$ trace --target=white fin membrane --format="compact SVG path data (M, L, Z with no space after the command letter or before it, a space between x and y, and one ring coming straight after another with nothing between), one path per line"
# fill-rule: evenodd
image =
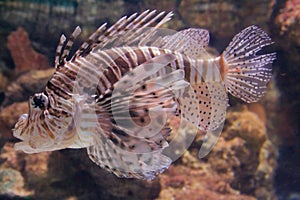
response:
M87 55L90 51L94 51L106 49L114 47L129 46L137 45L138 42L146 38L150 37L153 33L157 29L163 24L170 20L172 16L172 12L166 13L164 12L156 13L156 10L146 10L138 16L136 12L129 17L125 16L120 19L108 29L106 29L106 23L99 27L89 38L87 42L83 43L76 53L75 53L74 57Z
M98 165L113 173L119 177L133 178L151 180L155 178L157 174L161 173L168 168L172 161L166 156L162 155L161 151L154 151L149 153L145 153L141 154L132 152L125 151L117 146L111 141L105 138L97 137L95 138L97 145L91 146L87 148L87 151L90 159Z
M272 53L260 55L256 55L262 48L269 45L273 43L268 35L261 29L256 26L251 26L239 32L233 39L222 55L226 63L225 63L227 72L225 72L225 83L226 87L231 94L239 98L248 103L255 102L259 100L266 92L266 85L270 80L272 76L272 70L271 66L272 62L276 59L276 54Z
M205 53L206 55L205 47L207 47L209 42L209 33L208 31L204 29L200 29L190 28L191 29L186 29L178 32L172 35L164 36L165 37L160 37L151 44L149 45L154 46L164 49L167 49L180 53L193 59L197 59L201 58Z

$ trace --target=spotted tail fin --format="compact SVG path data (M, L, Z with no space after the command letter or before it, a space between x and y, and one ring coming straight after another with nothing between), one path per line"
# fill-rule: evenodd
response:
M253 25L243 30L233 38L229 45L223 53L221 57L221 69L227 90L234 96L239 98L248 103L259 101L257 100L264 95L266 91L266 84L270 81L272 74L272 62L277 58L275 53L264 54L258 55L256 54L264 47L269 45L273 43L268 35L261 29Z

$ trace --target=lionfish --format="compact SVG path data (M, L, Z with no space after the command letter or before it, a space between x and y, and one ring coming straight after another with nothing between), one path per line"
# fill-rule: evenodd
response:
M148 10L142 13L123 17L108 29L104 23L81 46L70 59L67 59L74 41L81 31L77 26L68 40L62 34L57 50L55 61L56 70L48 82L43 92L34 94L29 100L29 113L21 115L13 130L14 136L22 141L15 144L15 149L30 153L58 150L68 148L87 148L88 157L98 165L120 177L143 179L152 179L167 169L172 162L171 158L162 152L169 145L168 138L172 131L167 121L175 115L192 124L200 130L207 132L217 130L224 123L226 111L228 104L228 92L248 103L257 101L266 93L266 85L272 77L272 63L275 58L275 53L263 54L257 54L264 47L272 44L270 37L261 29L256 26L246 28L236 35L222 54L216 57L209 56L205 49L209 42L209 32L204 29L191 28L170 34L159 35L159 27L171 19L172 13L159 12Z

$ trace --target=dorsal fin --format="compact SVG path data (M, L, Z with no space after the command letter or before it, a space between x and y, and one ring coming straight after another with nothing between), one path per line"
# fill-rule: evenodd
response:
M79 56L83 56L87 55L90 51L95 50L101 50L105 48L117 47L124 46L129 46L139 41L144 38L148 35L152 33L153 29L149 29L148 27L154 27L155 30L164 23L170 20L173 12L168 13L162 12L156 14L156 10L151 11L147 10L139 15L135 13L130 16L129 17L125 16L118 20L116 23L106 30L106 24L104 24L98 28L96 32L92 34L86 42L82 44L82 45L75 54L74 57Z
M64 34L62 34L60 38L59 43L56 49L55 62L55 68L58 68L59 64L60 66L61 61L61 57L63 46L66 40L66 38Z
M181 53L191 58L195 59L199 59L202 55L207 53L206 52L205 47L207 47L209 43L209 33L208 31L204 29L200 29L190 28L191 29L186 29L178 32L172 35L162 37L158 37L157 40L152 43L151 46L155 46L160 48L167 49Z
M69 39L67 41L65 35L61 35L59 43L56 50L55 63L55 68L57 68L61 66L63 66L66 61L67 56L68 57L70 50L72 47L75 40L81 32L81 30L79 26L77 26L74 30Z
M74 56L75 57L79 55L83 56L84 55L88 54L93 47L96 43L98 39L98 38L102 33L103 35L103 31L105 31L107 23L104 23L90 36L86 42L84 42L76 52Z

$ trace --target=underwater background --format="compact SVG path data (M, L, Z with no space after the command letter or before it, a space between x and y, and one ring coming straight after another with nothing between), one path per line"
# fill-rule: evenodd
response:
M300 94L300 0L228 0L224 1L212 0L112 0L55 0L51 1L41 0L0 0L0 102L1 106L0 117L0 199L162 199L240 199L261 199L300 200L300 135L299 130ZM82 33L74 49L102 24L107 21L110 25L123 16L136 12L140 13L147 9L155 9L159 11L174 11L174 17L164 28L178 30L191 27L208 29L210 33L210 46L217 52L222 52L234 35L247 26L254 24L267 31L275 43L267 50L277 52L277 59L273 65L273 80L269 83L267 95L257 103L247 105L231 96L223 133L209 155L199 161L197 153L203 139L199 136L181 158L171 165L169 169L151 182L129 179L120 179L100 168L87 157L85 149L75 150L70 149L29 155L14 151L13 145L17 140L13 138L11 130L21 114L27 113L29 96L42 90L53 72L55 49L62 33L69 35L78 24L82 27ZM187 134L194 130L186 129L181 131ZM170 123L175 125L179 122L174 120Z

